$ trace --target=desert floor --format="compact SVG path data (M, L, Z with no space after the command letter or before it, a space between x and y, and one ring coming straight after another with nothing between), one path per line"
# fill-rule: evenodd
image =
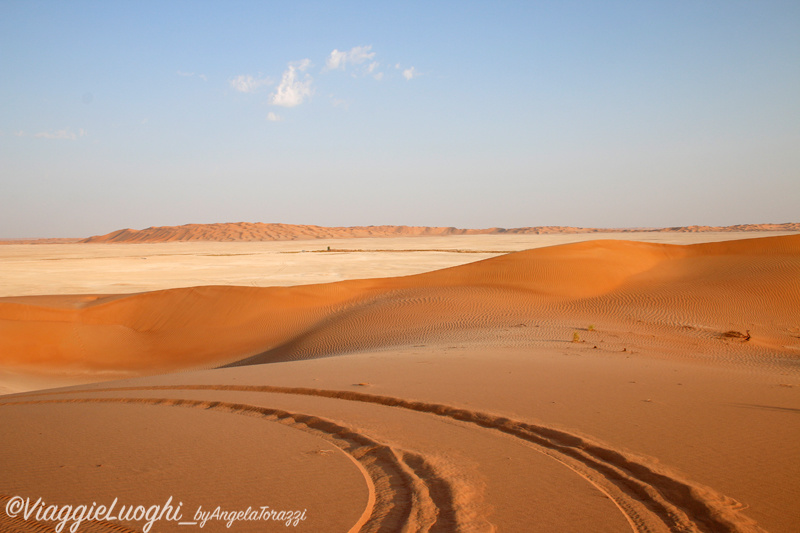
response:
M242 243L0 245L0 366L0 487L0 531L52 531L56 522L8 516L14 496L55 505L160 505L181 502L182 521L157 521L151 531L195 531L204 511L260 509L306 512L299 523L209 520L201 531L575 531L797 531L800 516L800 234L629 234L477 236ZM145 531L145 519L81 523L79 531Z
M792 234L776 232L643 233L542 235L489 235L433 237L368 238L266 242L184 242L145 244L0 244L0 297L13 296L67 294L115 294L204 285L285 286L332 282L351 279L403 276L469 263L509 252L591 240L616 239L669 244L687 244Z

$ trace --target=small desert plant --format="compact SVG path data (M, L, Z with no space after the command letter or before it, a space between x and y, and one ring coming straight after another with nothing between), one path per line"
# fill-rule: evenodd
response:
M578 332L577 331L573 333L572 343L577 343L581 342L580 337Z
M595 331L595 326L592 324L590 324L587 329L589 331Z

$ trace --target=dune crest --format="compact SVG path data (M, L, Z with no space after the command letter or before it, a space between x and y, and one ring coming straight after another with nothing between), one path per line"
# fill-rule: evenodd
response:
M768 224L750 224L720 227L716 226L694 226L653 229L649 228L609 229L556 226L547 226L512 228L464 229L452 227L397 226L384 225L380 226L332 227L270 223L241 223L191 224L179 226L152 227L141 230L123 229L103 235L90 237L79 241L85 243L148 243L190 241L271 241L317 239L418 236L484 235L489 234L567 234L646 231L661 232L708 232L767 231L800 231L800 223Z
M142 374L230 364L256 363L313 357L431 340L458 339L484 329L542 322L554 327L583 319L665 327L706 340L735 327L743 309L748 310L747 328L753 330L753 340L747 343L746 350L769 349L772 356L797 357L800 353L785 317L797 315L800 308L800 236L785 236L683 246L623 241L592 241L524 251L418 275L290 287L256 287L210 286L165 290L128 295L0 298L0 365L47 369L54 371L127 371Z

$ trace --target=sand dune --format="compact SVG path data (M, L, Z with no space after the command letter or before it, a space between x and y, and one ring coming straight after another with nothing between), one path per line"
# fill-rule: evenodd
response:
M527 250L416 275L289 287L204 286L121 295L32 296L0 298L0 367L18 372L143 378L0 396L0 503L5 506L15 494L75 505L91 501L157 504L174 495L191 515L198 506L303 508L309 516L295 527L303 531L550 531L721 532L792 531L800 520L797 449L800 378L800 235L684 245L598 240ZM220 522L205 525L209 531L267 531L288 529L283 523L238 522L229 530ZM141 520L88 523L86 531L142 531ZM46 524L23 523L0 512L0 529L42 527ZM186 531L192 528L161 522L157 531Z
M85 243L143 243L189 241L260 241L383 237L477 235L492 234L558 234L624 232L639 232L643 229L604 229L558 226L547 226L512 228L464 229L452 227L379 226L333 227L270 223L242 223L192 224L177 226L151 227L143 230L123 229L104 235L90 237L81 241ZM654 229L645 231L676 232L707 232L774 231L800 231L800 222L779 224L752 224L721 227L715 226L695 226Z
M611 234L522 234L360 238L283 241L223 242L206 241L153 243L57 244L38 245L24 244L0 246L0 296L55 295L130 294L157 290L215 285L266 287L317 284L356 279L396 277L422 273L477 261L512 252L591 240L617 239L668 244L690 244L752 238L756 236L779 236L781 232L750 233L746 232L701 232L697 233L627 232Z
M534 321L595 323L625 316L628 323L649 323L698 342L716 342L714 335L732 329L753 331L745 352L775 358L796 355L796 340L788 320L800 307L800 235L681 246L615 241L594 241L513 253L457 267L411 276L293 287L254 288L234 287L201 287L112 296L0 298L0 364L13 367L150 372L233 364L239 361L262 362L318 356L429 340Z

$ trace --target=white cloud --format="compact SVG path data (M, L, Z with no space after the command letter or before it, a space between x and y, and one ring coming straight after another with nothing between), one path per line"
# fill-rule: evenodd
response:
M84 129L80 129L78 133L77 133L64 129L53 132L44 132L36 133L33 137L47 139L70 140L74 141L81 137L86 136L86 132Z
M375 57L376 53L371 51L372 45L358 46L353 48L349 51L340 51L336 49L333 50L326 62L326 69L333 70L339 69L344 70L348 64L357 65L370 61ZM369 71L371 73L374 68L371 64ZM373 62L373 66L377 67L377 62Z
M231 87L238 92L249 93L256 92L261 86L270 85L274 82L268 78L257 79L250 75L240 75L229 81Z
M334 48L326 62L326 67L331 70L334 70L339 68L343 68L346 62L347 52L341 52Z
M373 78L380 81L383 77L383 72L376 71L379 67L380 63L376 61L369 64L367 68L367 72L373 76Z
M414 78L419 76L419 72L416 72L415 67L411 67L402 71L403 76L406 80L410 80Z
M277 122L282 120L282 117L273 112L269 112L267 116L267 120L271 122Z
M14 132L14 135L18 137L22 137L26 136L26 134L23 130L19 130Z
M335 107L341 107L345 109L349 109L349 104L346 100L337 98L332 94L330 94L329 97L331 104Z
M304 99L312 94L311 84L313 79L307 74L301 75L311 64L310 59L304 59L300 61L289 63L288 68L283 74L281 82L276 90L271 96L271 104L286 107L293 107L302 103Z

